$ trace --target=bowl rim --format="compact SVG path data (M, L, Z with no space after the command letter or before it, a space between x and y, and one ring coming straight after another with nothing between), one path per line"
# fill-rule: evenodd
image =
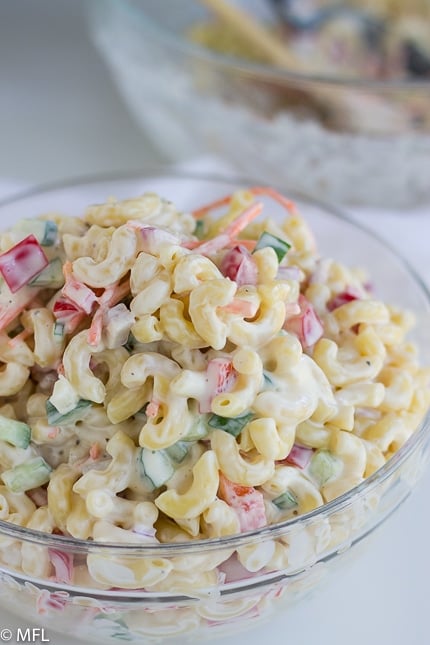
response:
M339 77L322 74L305 74L291 70L284 70L268 64L254 62L213 51L189 40L181 37L168 30L147 15L143 7L137 6L128 0L108 0L110 4L125 15L133 19L134 27L139 26L143 28L149 38L159 38L161 42L180 51L183 55L192 56L205 62L224 67L228 67L230 71L248 75L254 75L265 81L275 81L283 83L294 83L298 84L309 83L317 85L328 85L335 88L352 89L364 91L377 91L382 92L399 91L430 92L430 80L403 79L381 80L349 77L345 76ZM101 4L105 5L108 1L104 0Z
M233 549L253 543L256 539L277 538L283 536L288 530L297 527L304 528L315 520L324 518L342 510L350 504L367 495L396 472L408 458L422 447L430 433L430 407L421 423L399 450L382 466L359 484L336 498L310 511L284 521L248 531L223 537L167 543L146 544L101 542L48 533L0 520L0 536L7 536L55 549L64 549L79 553L107 553L112 554L167 557L224 549ZM186 171L162 164L152 164L143 167L141 171L98 173L80 176L34 185L14 193L0 200L0 210L24 200L64 189L76 189L93 184L108 184L112 182L126 182L144 180L152 178L199 181L221 183L236 189L240 186L256 185L252 177L235 174L225 175L213 172ZM289 197L307 202L321 210L326 215L335 217L353 228L358 229L375 240L399 261L419 289L426 303L426 308L430 313L430 290L422 279L405 258L379 235L347 215L343 210L325 200L319 200L296 191L288 191ZM266 181L257 184L268 186Z

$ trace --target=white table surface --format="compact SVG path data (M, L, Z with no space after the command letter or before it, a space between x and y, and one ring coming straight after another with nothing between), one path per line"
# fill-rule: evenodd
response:
M97 172L140 169L147 161L160 160L130 118L86 36L82 14L82 0L17 0L0 3L0 178L13 179L27 183L36 183ZM430 641L429 629L430 531L430 470L418 488L399 510L374 536L363 559L353 564L339 577L328 582L322 591L267 625L254 629L250 633L216 641L220 645L260 645L264 641L272 644L317 645L427 645ZM430 283L430 206L428 211L399 215L363 212L356 215L398 248ZM26 625L25 618L12 618L0 609L0 628L9 628L13 631ZM71 645L78 641L46 631L45 635L55 645Z

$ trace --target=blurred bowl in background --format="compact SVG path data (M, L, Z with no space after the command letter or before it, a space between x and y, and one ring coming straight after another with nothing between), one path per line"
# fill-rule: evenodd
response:
M228 28L220 28L206 10L194 0L166 5L155 0L93 0L90 6L90 25L94 40L108 65L120 91L137 121L165 158L178 161L209 152L227 160L241 171L288 190L296 189L312 196L350 204L364 204L399 208L430 202L430 81L427 72L409 77L396 68L400 49L395 49L389 61L391 68L381 80L372 68L372 55L362 58L365 48L348 35L348 25L343 25L340 40L328 41L332 49L344 49L341 67L318 64L310 73L294 70L288 71L251 59L253 53L243 48L244 58L239 58L229 42ZM276 12L270 10L270 2L241 2L245 9L263 8L263 20L274 20ZM427 6L427 14L423 17L424 35L430 10L426 0L414 0L411 7ZM298 49L306 52L309 44L307 37L299 41ZM413 29L422 40L417 14L413 19ZM408 68L420 62L408 51ZM404 31L411 27L407 16ZM405 35L404 47L411 46ZM375 5L394 3L382 0ZM362 59L362 66L354 63Z

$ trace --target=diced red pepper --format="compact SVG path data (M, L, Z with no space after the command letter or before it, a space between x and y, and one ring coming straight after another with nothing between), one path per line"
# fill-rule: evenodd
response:
M227 504L233 508L238 516L240 527L242 532L266 526L267 522L263 494L253 487L243 486L230 481L220 471L219 478L219 487L218 494Z
M87 314L91 313L95 302L97 302L97 297L93 290L86 285L76 279L73 275L73 271L71 262L66 262L63 267L63 271L65 278L65 283L62 289L62 295L69 301L75 304L79 310L81 310Z
M200 401L199 409L201 413L211 412L211 403L213 398L218 394L230 391L237 379L237 373L233 366L231 359L220 357L209 361L206 372L206 379L207 383L205 396Z
M24 286L26 285L48 265L49 261L37 239L34 235L29 235L3 254L0 255L0 271L11 292L15 293Z
M224 276L229 278L237 283L238 287L246 284L251 285L255 285L257 282L257 266L255 261L252 256L246 248L240 244L235 246L226 253L223 258L220 269Z
M323 334L323 327L322 323L310 302L301 294L298 299L298 304L300 308L300 313L287 319L283 326L286 331L296 334L302 345L302 347L309 347L318 341Z
M85 316L85 312L78 308L76 304L65 298L60 297L55 301L53 308L53 313L56 320L64 324L66 333L71 333L78 326Z
M280 464L288 464L296 466L301 469L303 469L308 465L313 454L313 449L308 447L302 446L298 444L294 444L290 452L285 459L275 462Z
M327 304L328 311L332 311L337 308L352 301L362 298L362 295L358 289L353 287L354 286L349 286L342 292L333 297Z

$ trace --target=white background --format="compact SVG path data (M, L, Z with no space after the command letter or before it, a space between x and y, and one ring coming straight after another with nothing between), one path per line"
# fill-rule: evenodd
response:
M27 184L43 182L104 171L139 170L147 161L160 161L157 155L133 123L110 81L103 65L88 42L80 0L3 0L0 4L0 179L10 179ZM430 575L430 471L419 487L393 518L389 519L369 543L364 557L326 584L321 591L295 608L247 634L220 641L224 645L260 645L263 641L275 645L287 643L291 645L427 645L430 641L429 615L430 611L429 579ZM398 214L363 212L355 215L382 234L409 259L430 284L430 207L419 212ZM24 618L16 619L5 614L0 607L0 627L26 626ZM77 641L47 631L45 635L56 645L70 645Z

